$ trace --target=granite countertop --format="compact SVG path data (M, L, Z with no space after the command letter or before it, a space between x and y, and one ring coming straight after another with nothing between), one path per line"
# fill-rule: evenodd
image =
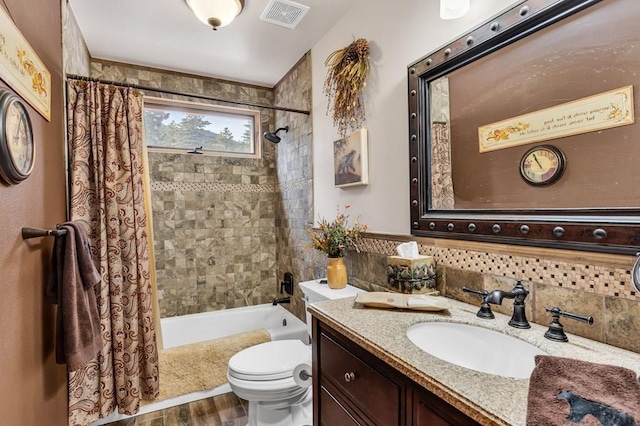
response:
M322 322L326 323L430 391L483 424L496 425L525 425L529 380L509 378L475 371L446 362L423 351L413 344L406 335L407 328L417 323L432 321L447 321L479 326L498 331L521 339L538 347L550 355L578 359L586 361L627 367L640 374L640 354L632 352L567 333L569 343L553 342L543 337L547 327L531 323L531 329L517 329L507 325L510 317L496 312L494 320L479 319L476 315L479 307L449 299L453 308L438 313L392 309L377 309L364 307L352 298L323 301L310 306L309 311Z

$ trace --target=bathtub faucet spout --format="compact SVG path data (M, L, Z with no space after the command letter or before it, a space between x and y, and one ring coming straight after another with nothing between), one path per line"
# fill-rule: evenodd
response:
M290 303L290 298L288 295L287 297L276 299L275 298L271 305L275 305L274 306L278 304L286 303Z

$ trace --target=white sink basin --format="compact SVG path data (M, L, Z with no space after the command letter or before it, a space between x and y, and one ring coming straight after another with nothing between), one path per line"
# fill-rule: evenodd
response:
M407 337L420 349L442 360L470 369L490 374L519 379L529 378L534 366L534 356L547 354L537 347L519 339L499 332L479 327L463 324L447 322L429 322L413 325L407 331Z

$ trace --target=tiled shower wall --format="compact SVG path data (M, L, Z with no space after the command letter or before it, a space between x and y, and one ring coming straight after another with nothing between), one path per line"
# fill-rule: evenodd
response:
M259 159L229 158L214 156L149 152L149 162L152 194L154 242L159 303L161 317L167 317L270 302L276 295L275 193L275 150L273 144L261 138L263 157ZM273 93L271 89L131 65L93 60L92 65L92 77L123 82L178 92L269 105L273 104ZM274 117L272 110L261 108L261 129L271 128ZM208 102L186 96L160 95L164 98ZM147 92L144 96L156 96L155 92Z
M304 247L309 240L306 228L313 223L313 199L312 122L310 115L288 112L276 111L275 128L289 126L289 133L279 133L283 138L277 147L276 158L276 232L278 277L282 279L284 272L292 272L296 283L314 278L308 265L314 254ZM274 88L275 104L281 106L303 110L309 110L312 104L311 97L311 55L309 51ZM304 307L299 289L296 285L289 309L301 318L304 318Z
M67 1L63 0L61 4L63 35L63 56L64 72L67 74L73 74L83 76L89 76L90 72L90 66L91 60L89 52L83 37L72 9Z

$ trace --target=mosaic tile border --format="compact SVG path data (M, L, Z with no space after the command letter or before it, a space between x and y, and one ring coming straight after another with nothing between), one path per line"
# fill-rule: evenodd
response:
M631 280L631 273L630 269L599 266L513 255L419 245L420 254L433 255L437 264L452 268L519 279L604 295L640 301L640 295L635 292ZM361 245L363 251L385 255L396 255L395 247L402 241L364 238Z
M270 193L275 192L275 186L272 184L232 184L218 183L196 182L167 182L153 181L150 188L154 191L201 191L224 192L257 192Z
M279 187L280 191L295 190L304 189L312 187L313 180L309 178L300 178L284 182L279 182Z

